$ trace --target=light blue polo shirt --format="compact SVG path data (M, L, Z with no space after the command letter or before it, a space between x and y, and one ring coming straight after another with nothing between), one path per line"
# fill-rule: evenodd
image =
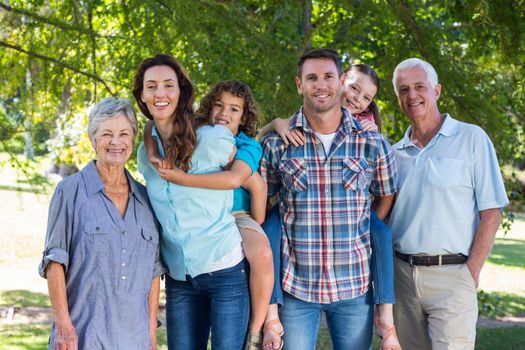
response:
M147 189L153 209L162 227L161 240L161 252L165 263L169 269L169 275L175 280L185 280L185 275L189 273L193 277L203 273L212 272L212 266L217 264L230 253L239 248L241 241L241 237L231 213L233 202L233 190L215 190L181 186L161 179L157 171L148 160L143 142L138 149L138 168L147 182ZM222 125L215 126L202 126L197 131L197 144L192 157L192 165L188 173L202 174L222 171L222 167L227 165L235 143L231 131ZM164 158L165 152L155 127L151 134L157 142L160 153Z
M393 237L394 249L405 254L424 254L429 255L461 253L468 256L479 222L479 211L494 208L502 208L509 205L494 147L488 136L480 127L455 120L450 115L445 114L446 118L440 130L428 144L421 150L410 141L411 126L407 130L403 139L393 146L398 169L399 189L389 222Z

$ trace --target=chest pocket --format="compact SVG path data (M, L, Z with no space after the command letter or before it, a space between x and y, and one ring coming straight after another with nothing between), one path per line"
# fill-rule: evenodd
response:
M306 160L303 158L294 158L282 161L279 166L279 169L282 175L282 179L284 187L289 191L295 192L299 192L304 191L308 188L308 173L306 167Z
M366 172L368 167L368 163L366 159L362 158L353 158L347 157L343 159L342 173L343 185L347 190L360 191L364 190L367 186L368 181L367 180Z
M155 257L158 247L159 241L159 237L157 231L153 229L149 229L146 227L141 229L142 244L143 250L142 248L143 253L142 254L145 258L149 259L154 262Z
M430 157L427 162L427 172L426 181L437 187L469 186L470 186L470 177L467 172L465 165L465 161L461 159L442 157Z
M102 254L103 256L111 253L110 251L111 241L110 228L107 224L99 222L93 221L89 221L84 224L83 227L84 238L85 246L89 251L94 252L93 257L96 257L97 254Z

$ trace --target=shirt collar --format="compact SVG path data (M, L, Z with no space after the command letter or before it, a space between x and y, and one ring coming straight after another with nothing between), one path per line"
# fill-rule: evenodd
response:
M444 136L452 136L458 132L459 124L457 120L453 118L447 113L443 114L445 119L438 133ZM409 126L405 132L404 137L394 147L398 149L402 149L407 147L414 146L413 142L411 141L410 136L412 130L412 126Z
M362 132L363 130L361 125L350 113L346 108L341 107L343 114L343 118L341 124L336 132L340 131L345 135L350 134L354 129L358 132ZM304 107L302 106L299 110L292 115L289 130L292 130L296 128L300 128L306 132L312 133L314 132L310 127L304 114Z
M96 166L95 160L92 160L80 171L86 186L87 195L91 196L101 191L103 191L104 187ZM145 203L145 199L139 189L137 184L127 170L128 169L124 169L127 178L130 185L130 191L132 195L136 198L139 203L143 205Z

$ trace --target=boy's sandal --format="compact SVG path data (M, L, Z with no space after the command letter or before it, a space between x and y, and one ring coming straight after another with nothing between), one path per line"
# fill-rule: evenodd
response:
M398 340L396 331L395 326L390 327L392 328L387 329L380 327L382 332L382 336L380 336L377 331L376 333L381 340L381 350L402 350L401 346L399 345L390 345L386 344L386 340L392 337L394 337L397 341L399 344L399 340Z
M264 336L263 341L263 350L281 350L283 348L284 344L282 337L284 334L284 330L278 331L275 326L281 323L279 319L275 319L269 321L264 324L264 328L263 332ZM279 340L279 347L276 349L273 348L273 343ZM267 338L267 335L270 331L274 336Z
M254 332L248 331L247 336L246 342L245 343L244 350L260 350L262 347L263 334L260 332Z

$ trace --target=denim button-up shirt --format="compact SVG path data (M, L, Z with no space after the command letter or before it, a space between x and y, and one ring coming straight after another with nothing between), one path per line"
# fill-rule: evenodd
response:
M78 173L67 178L59 183L50 203L45 251L39 269L40 275L45 278L45 269L50 261L64 265L69 312L78 336L79 349L149 349L149 338L148 295L153 278L166 272L161 262L159 250L159 235L156 222L148 199L145 187L137 182L126 172L130 185L129 201L124 218L104 192L104 187L93 160ZM53 323L49 349L53 349L55 330Z

